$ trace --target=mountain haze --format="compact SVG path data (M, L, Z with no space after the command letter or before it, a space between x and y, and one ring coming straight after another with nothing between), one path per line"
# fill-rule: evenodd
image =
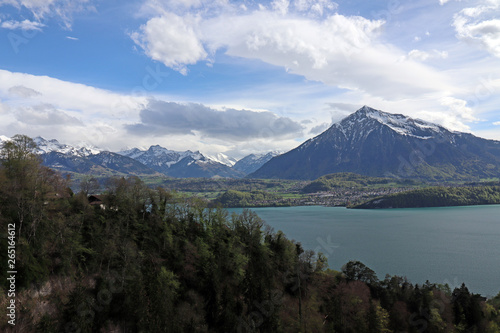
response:
M203 178L221 177L234 178L242 178L245 174L219 162L214 161L200 154L202 156L187 156L171 167L167 174L172 177L181 178L186 178L190 177Z
M411 118L400 114L391 114L365 106L332 126L324 132L285 154L275 157L249 176L250 178L315 179L328 173L351 172L369 176L379 176L405 178L417 178L440 181L447 180L483 178L500 176L500 142L480 138L468 133L452 132L441 126L428 122Z
M488 140L466 133L451 131L439 125L398 114L391 114L365 106L288 153L271 152L266 154L251 154L236 162L222 153L211 158L197 151L175 151L156 145L143 149L134 148L116 153L102 150L87 144L72 146L60 143L56 140L46 140L40 137L35 138L40 156L46 166L64 172L103 175L164 175L180 178L196 177L207 178L217 177L240 178L246 175L250 178L314 179L330 173L348 172L377 177L412 178L432 181L473 180L480 178L500 177L500 141ZM0 143L11 139L0 135Z
M154 145L146 150L142 150L135 148L129 150L118 152L120 154L131 158L161 173L167 174L171 166L179 162L184 158L190 156L193 158L199 158L201 154L198 152L194 153L188 150L184 152L173 151L158 145Z
M282 153L275 151L264 154L251 154L246 156L234 164L233 169L240 171L246 174L249 174L257 170L274 157L279 155Z
M189 150L182 152L170 150L155 144L146 150L142 150L135 148L118 153L131 158L132 158L153 169L168 176L179 178L198 177L204 178L219 177L227 177L240 178L246 174L233 169L228 165L203 155L199 151L193 152ZM225 155L219 153L218 159L222 159L225 157L229 160Z
M41 137L37 137L33 139L38 147L38 153L44 165L53 169L64 172L99 175L150 175L159 174L155 170L133 159L113 152L103 151L93 146L85 144L77 146L72 146L59 143L56 139L48 140Z

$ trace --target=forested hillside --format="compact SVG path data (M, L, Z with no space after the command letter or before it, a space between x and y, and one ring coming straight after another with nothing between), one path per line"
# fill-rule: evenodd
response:
M282 197L279 195L271 193L264 191L258 191L244 192L232 190L228 190L220 195L214 200L214 204L219 204L225 207L247 207L251 206L255 207L264 206L270 206L274 201L278 205L285 205L282 201Z
M310 193L335 190L339 188L357 188L368 187L372 188L385 186L386 187L392 186L393 187L405 187L422 185L424 182L410 179L401 180L388 178L363 176L358 174L347 172L336 173L330 174L320 177L304 187L302 190L303 193Z
M378 198L373 199L364 203L355 206L352 208L401 208L424 207L434 207L457 206L473 205L500 204L500 186L477 186L445 187L441 186L439 187L432 187L393 194Z
M0 306L5 310L10 300L15 299L17 313L14 327L4 313L0 317L0 331L7 332L499 332L500 295L488 301L470 292L465 285L453 286L432 284L414 285L402 277L388 276L380 281L371 269L356 261L348 262L340 272L329 270L325 256L304 250L298 242L287 239L283 233L271 230L256 214L249 211L229 216L226 210L207 208L202 200L180 197L161 188L149 189L137 177L110 179L104 193L89 198L85 190L75 194L68 190L68 180L44 167L33 153L33 142L27 137L19 136L1 149L3 161L0 170L0 277L1 281ZM7 271L8 224L15 226L16 259L15 266L17 273L15 298L8 296L6 291L10 288Z

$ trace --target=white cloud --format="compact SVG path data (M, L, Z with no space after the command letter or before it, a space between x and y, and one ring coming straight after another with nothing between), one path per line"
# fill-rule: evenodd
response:
M440 124L449 129L467 132L471 132L470 126L466 125L468 123L480 121L474 114L474 112L471 108L467 106L467 101L452 97L444 97L439 100L442 107L443 107L440 112L432 111L426 111L426 110L416 113L416 116L426 120Z
M294 0L294 7L300 12L306 12L311 15L322 16L326 14L330 13L334 11L338 8L338 4L332 1L326 0Z
M378 32L383 25L383 21L373 21L360 17L348 17L337 14L320 21L311 20L306 18L278 18L274 13L258 12L250 16L232 20L220 20L208 23L204 30L209 37L208 44L214 47L219 45L227 49L226 54L241 57L256 58L277 66L288 68L289 72L305 76L309 80L319 81L329 85L357 91L361 91L391 99L411 96L417 93L433 91L446 85L443 77L431 69L410 59L401 61L402 52L393 46L380 43L377 39ZM224 33L224 26L230 26L230 33Z
M478 44L487 51L497 57L500 57L500 19L497 18L500 16L500 2L497 0L487 0L474 7L466 8L455 14L453 24L457 33L457 37L462 40L469 43Z
M145 102L146 98L127 96L81 84L73 83L45 76L37 76L28 74L12 72L0 69L0 97L4 96L7 101L14 90L14 94L20 90L16 86L22 86L30 90L39 93L33 95L28 103L45 103L54 105L58 108L63 109L81 109L88 110L94 115L105 118L118 112L123 113L124 118L131 115L131 109L135 109ZM23 102L27 102L24 97L15 101Z
M225 139L237 141L246 141L266 137L274 139L300 136L303 128L300 124L286 117L279 117L268 111L259 112L247 110L226 109L219 111L201 104L190 103L183 104L150 99L147 104L140 112L141 122L125 126L130 133L141 136L158 136L199 133L203 137Z
M475 135L483 138L500 141L500 132L497 127L492 129L480 130L475 131L474 134Z
M419 60L420 61L424 61L428 59L430 55L428 52L418 50L414 49L408 53L408 57L411 59Z
M467 107L467 102L464 100L459 99L451 97L445 97L440 100L441 105L448 107L451 111L455 112L457 115L465 120L470 122L479 120L473 114L473 112L471 108Z
M42 31L40 29L46 25L36 21L30 21L26 19L27 20L20 21L16 21L12 20L8 21L5 21L1 23L1 27L5 29L14 30L18 29L27 31L32 30Z
M45 76L37 76L0 70L0 100L2 112L0 112L0 133L9 136L20 133L32 136L41 135L48 138L55 138L68 143L76 143L75 140L83 140L105 148L121 146L125 132L121 127L124 122L139 119L138 111L145 102L145 98L118 94L88 86L64 81Z
M6 104L1 103L1 100L0 102L0 117L9 113L10 111L10 106Z
M275 2L275 10L262 9L241 13L235 8L231 10L223 10L221 14L204 17L201 13L181 16L167 12L152 18L138 32L131 34L134 41L144 49L147 55L184 74L187 72L186 66L207 59L208 55L222 49L229 55L238 57L256 59L285 68L291 73L302 75L308 79L351 90L362 91L392 99L412 96L416 93L426 93L438 90L448 90L445 76L441 75L436 71L409 58L404 59L404 53L395 47L378 41L378 35L384 23L380 20L371 20L356 16L346 16L335 14L319 19L298 12L286 14L287 2Z
M224 47L228 48L227 53L233 55L252 58L252 57L292 69L300 68L324 69L330 65L335 65L335 61L349 62L353 55L360 53L370 46L371 42L383 24L383 21L372 21L359 17L347 17L337 14L320 21L297 17L280 17L273 12L265 11L257 11L249 15L220 17L202 22L205 42L213 49Z
M274 0L271 4L274 10L282 14L282 15L286 15L288 13L288 9L290 4L288 0Z
M315 0L277 0L262 7L247 1L243 8L224 0L155 0L143 25L130 35L148 56L186 75L190 65L203 61L217 61L216 52L236 57L241 64L248 58L260 61L287 69L289 73L300 75L308 81L307 85L292 84L276 87L274 82L248 88L230 96L223 94L215 96L185 97L187 101L202 103L212 120L217 118L214 104L232 109L229 119L236 119L237 112L248 110L274 110L275 117L288 118L297 123L306 118L314 120L304 126L304 133L316 132L328 124L331 118L345 116L352 105L365 104L390 112L398 112L436 122L456 130L470 130L469 124L477 120L483 103L494 104L498 99L490 86L482 86L479 79L493 73L493 81L500 75L493 57L475 62L467 58L467 66L456 62L458 43L453 37L453 44L430 43L431 38L425 38L420 26L409 34L407 40L411 46L411 36L422 36L418 51L390 44L384 29L390 29L391 22L335 13L337 5L331 1ZM144 123L141 112L148 104L148 100L45 77L0 71L0 129L7 131L17 130L56 138L69 143L75 137L72 130L98 146L108 145L113 148L135 145L163 144L171 149L206 149L210 146L231 150L288 149L301 142L289 138L274 140L249 136L248 143L217 139L208 128L196 128L189 134L163 135L159 123L154 139L150 136L130 138L127 134L127 125ZM467 26L493 20L491 9L463 11ZM34 113L41 105L51 105L53 109L43 109L42 127L24 120L30 112ZM51 11L66 1L39 1L40 11L47 17L55 14ZM338 105L350 105L336 113L327 105L332 102ZM72 125L50 126L49 118ZM149 119L163 119L158 112L146 120L147 125L154 125ZM448 53L434 48L450 50L447 62L429 60L446 58ZM427 26L436 38L440 35L440 30ZM191 123L185 122L183 129L191 128ZM169 96L156 97L169 102ZM299 92L299 88L316 91ZM36 7L36 1L32 1L31 9ZM81 4L91 4L84 1L75 1ZM440 69L432 66L448 66ZM479 102L471 104L474 98Z
M68 126L83 126L83 123L77 118L70 115L66 112L61 110L56 109L53 105L47 104L38 104L38 105L23 107L18 108L15 117L21 122L25 124L37 126L55 126L59 125Z
M186 11L166 4L158 5L157 10L149 13L149 21L157 19L157 30L139 41L145 50L162 41L162 33L172 28L167 21L159 19L175 15L187 29L172 29L184 33L187 45L177 45L180 50L189 49L189 45L196 45L194 54L199 54L191 58L164 48L162 61L166 65L185 73L189 65L201 61L217 61L214 55L217 51L241 59L255 59L286 69L288 73L302 75L307 81L320 82L326 86L339 88L328 98L324 95L312 105L306 105L302 112L294 108L294 119L314 118L314 123L305 128L306 133L330 120L327 114L332 111L325 106L333 102L354 105L365 104L390 112L402 113L436 122L453 130L470 130L480 114L486 111L485 106L499 100L491 91L488 84L488 96L484 98L482 78L500 75L494 59L470 59L470 49L455 41L437 44L435 39L440 38L443 24L437 23L428 27L433 31L432 38L421 38L421 49L408 51L389 43L385 31L392 28L391 22L335 13L336 3L321 14L313 9L312 3L327 3L322 1L276 0L266 6L247 3L244 10L227 2L218 5L211 1L210 11L206 11L207 4ZM233 103L246 107L263 108L250 98L242 101L235 99ZM452 15L457 5L441 9L440 18L445 13ZM419 36L422 32L420 26L409 36ZM400 10L398 16L410 13ZM144 31L139 30L139 36L145 37ZM421 16L412 18L421 23ZM424 30L426 37L431 36L430 32ZM447 51L435 49L443 46ZM274 99L274 108L279 101ZM481 13L480 17L483 21L485 16ZM430 61L444 59L448 61ZM340 120L340 114L334 119Z
M316 135L321 133L327 129L333 124L330 123L322 123L312 128L309 132L309 134Z
M134 96L130 94L120 94L84 85L64 81L45 76L37 76L0 70L0 135L10 136L20 133L34 137L40 135L47 138L54 138L69 144L77 144L84 141L99 147L116 151L126 147L147 147L153 144L159 144L171 149L180 150L198 150L210 154L232 150L233 156L242 157L243 151L260 152L268 148L285 150L293 148L297 144L296 137L301 135L303 127L296 120L264 110L256 111L228 108L217 109L208 105L190 103L168 102L166 97L147 98Z
M430 52L423 51L415 49L408 53L408 58L419 61L425 61L429 59L446 59L448 56L448 52L444 51L433 50Z
M500 126L500 121L495 121L497 122L493 122L493 125L498 126Z
M20 85L16 86L14 86L8 89L8 91L10 94L25 98L28 98L41 95L41 93L33 89Z
M140 32L131 33L131 38L139 45L143 48L148 56L155 60L161 61L167 66L179 71L183 74L187 74L186 65L195 63L206 58L207 54L195 31L197 23L196 19L192 17L181 17L171 13L166 13L162 16L153 18L140 28Z
M35 19L39 22L50 17L58 17L66 28L71 28L74 13L90 10L95 10L95 8L92 4L92 0L0 0L0 6L5 5L11 5L17 8L25 8L31 11Z

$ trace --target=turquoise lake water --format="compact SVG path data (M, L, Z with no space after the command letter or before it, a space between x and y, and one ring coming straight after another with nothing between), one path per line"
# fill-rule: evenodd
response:
M460 286L463 281L472 292L490 297L500 293L500 205L487 206L370 210L354 210L341 207L325 207L315 206L268 208L258 208L252 209L276 231L282 230L288 237L301 243L304 248L321 252L328 256L329 266L337 271L350 260L359 260L375 271L380 279L384 279L385 274L405 276L413 283L421 284L428 280L433 283L448 283L452 289ZM229 210L239 212L241 208Z

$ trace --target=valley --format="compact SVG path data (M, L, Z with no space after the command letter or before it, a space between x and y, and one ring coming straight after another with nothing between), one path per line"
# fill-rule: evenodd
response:
M361 205L382 198L428 189L440 188L444 191L458 191L462 188L466 190L471 187L478 189L488 189L499 185L499 180L486 179L476 182L426 182L415 180L400 180L388 178L372 177L363 176L351 173L338 173L323 176L314 181L273 179L236 179L222 178L218 179L196 178L171 178L163 176L143 176L139 178L149 187L154 188L160 187L169 191L173 191L187 198L191 197L200 199L210 206L221 206L226 208L239 207L277 207L300 206L332 206L351 207ZM73 191L78 192L83 182L96 181L99 185L94 192L106 191L109 177L93 177L79 174L73 176ZM462 200L450 205L468 204ZM486 203L500 203L500 201L490 201ZM375 206L371 208L387 208L391 206L381 207ZM470 195L476 192L464 192ZM426 202L433 202L432 197ZM433 206L428 204L421 207ZM408 203L408 207L414 207Z

